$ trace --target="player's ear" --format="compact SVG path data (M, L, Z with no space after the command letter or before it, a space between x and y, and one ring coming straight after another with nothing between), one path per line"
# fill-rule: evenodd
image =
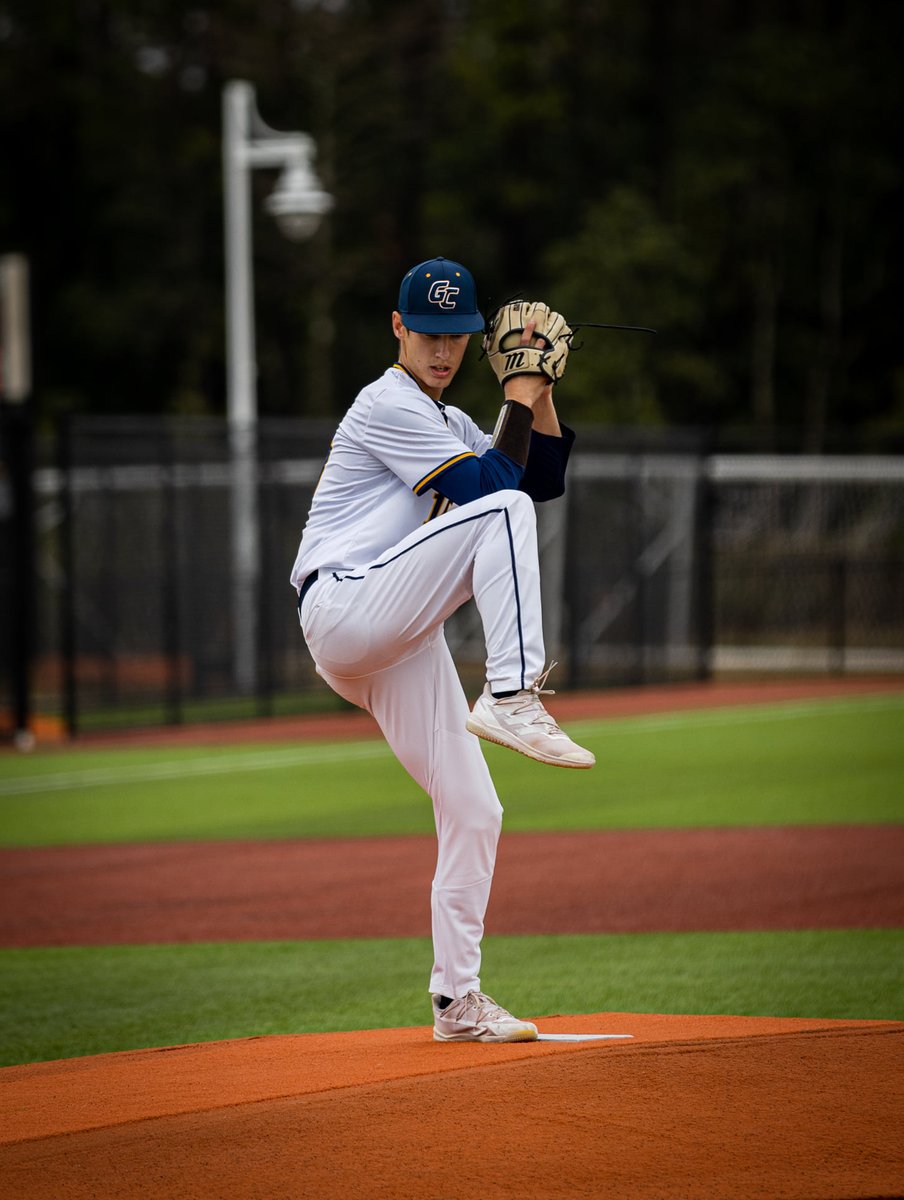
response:
M393 332L396 338L400 341L407 335L407 329L404 325L400 314L397 310L392 313L392 322Z

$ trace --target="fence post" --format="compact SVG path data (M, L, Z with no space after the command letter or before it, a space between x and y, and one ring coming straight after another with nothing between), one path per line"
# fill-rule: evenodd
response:
M709 680L712 676L715 636L715 536L714 527L716 516L715 487L710 475L708 455L704 452L698 460L698 495L696 529L696 597L698 650L696 677L702 681Z
M63 578L63 585L60 605L63 719L68 736L73 739L78 733L76 570L74 526L75 516L72 471L72 421L68 413L60 417L57 428L57 460L61 484L60 494L62 513L60 547Z
M162 475L162 568L161 575L162 587L161 608L163 624L163 644L166 661L165 718L168 724L180 724L183 718L182 695L182 672L181 659L182 645L179 603L179 535L175 473L175 458L170 430L164 429L160 440Z
M566 548L562 578L565 614L565 627L566 633L563 639L567 654L567 675L566 686L572 690L581 686L583 681L579 664L580 652L578 633L579 629L578 621L580 576L577 567L577 557L572 551L573 530L580 527L580 521L575 519L573 508L574 503L575 487L573 485L565 491L564 503L567 507L565 534Z
M277 437L271 437L267 422L258 422L257 468L257 510L259 526L258 532L260 555L259 569L253 596L256 612L254 621L256 640L254 649L256 664L255 695L255 709L258 716L270 717L274 714L273 624L270 607L272 584L270 567L273 560L273 545L272 530L275 526L273 515L273 489L271 483L270 466L274 457L273 449L280 444Z
M650 636L648 625L647 603L649 590L644 567L644 552L646 548L646 491L648 484L646 473L646 455L638 453L631 458L635 465L630 490L630 510L631 515L629 539L630 576L634 586L633 616L634 660L631 683L636 686L648 682L648 640Z
M847 583L848 571L846 557L841 555L832 560L829 567L829 578L830 594L828 606L829 659L830 671L836 674L844 674L846 665L847 625Z
M0 437L10 485L11 519L12 605L6 635L9 640L13 714L13 739L20 749L30 749L33 744L31 672L35 633L35 605L37 596L34 559L34 505L32 487L34 459L34 436L32 411L28 400L13 404L3 400L0 404Z

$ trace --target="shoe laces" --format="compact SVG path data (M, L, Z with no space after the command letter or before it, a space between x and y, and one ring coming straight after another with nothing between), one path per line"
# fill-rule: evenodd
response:
M490 997L482 992L470 991L464 998L464 1006L466 1010L474 1009L475 1023L479 1023L504 1019L512 1019L511 1014Z
M546 711L540 698L544 695L555 695L555 690L544 688L549 674L558 663L554 660L545 671L535 679L529 687L509 700L512 716L525 718L525 724L545 727L550 734L559 734L561 731L555 719Z
M543 673L535 679L528 690L538 697L541 695L555 695L554 689L546 689L545 685L549 674L558 664L557 660L553 660Z

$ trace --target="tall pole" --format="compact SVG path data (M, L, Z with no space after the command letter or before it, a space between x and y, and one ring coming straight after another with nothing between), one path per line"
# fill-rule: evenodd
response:
M223 146L226 301L227 416L232 473L230 498L234 683L240 693L253 693L258 680L257 658L260 551L258 505L256 361L254 323L250 171L256 168L281 168L282 175L265 205L286 236L297 242L313 235L323 215L332 207L332 197L322 190L312 168L314 142L306 133L281 133L268 127L257 113L254 87L246 81L234 80L226 84L223 95Z
M34 459L34 430L31 396L31 354L29 308L29 268L27 259L18 253L0 257L0 454L5 461L11 502L10 555L12 570L11 610L5 631L10 663L14 744L23 751L33 747L31 672L35 641L36 605L33 475Z
M226 85L223 96L224 180L227 341L227 380L228 414L230 426L253 425L257 416L251 221L251 189L250 174L244 150L250 141L254 94L252 86L244 81L232 81Z
M251 85L240 80L227 83L223 96L223 144L226 295L227 420L232 474L230 491L233 648L233 679L238 692L250 695L255 689L257 678L257 614L260 565L257 489L256 423L257 413L251 218L251 180L243 150L250 140L254 95Z

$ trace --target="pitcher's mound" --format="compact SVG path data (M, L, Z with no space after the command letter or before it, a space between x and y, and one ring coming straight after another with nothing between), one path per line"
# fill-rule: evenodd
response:
M904 1191L904 1030L902 1023L610 1013L537 1019L543 1034L631 1034L631 1040L546 1041L497 1046L433 1043L429 1028L270 1037L115 1054L0 1069L0 1195L19 1198L233 1200L268 1198L443 1200L478 1196L496 1200L557 1197L706 1198L900 1196Z

